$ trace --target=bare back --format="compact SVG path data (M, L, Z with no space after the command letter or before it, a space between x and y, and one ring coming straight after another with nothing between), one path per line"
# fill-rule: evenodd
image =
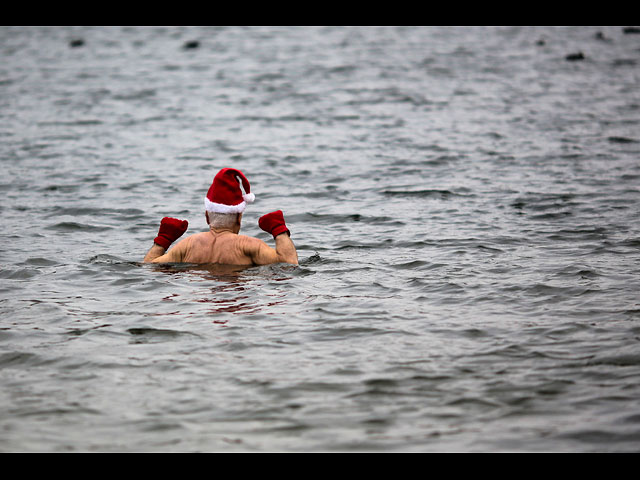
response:
M250 238L230 232L216 233L209 231L192 235L183 240L184 245L175 245L180 248L182 256L182 262L189 263L197 263L237 265L251 265L255 263L247 253L246 245Z
M281 262L293 264L298 264L297 252L288 234L280 234L275 239L277 249L272 249L263 241L257 238L238 234L230 231L217 232L210 231L195 234L181 240L172 248L163 255L164 249L160 246L155 244L144 259L154 263L168 263L172 262L181 263L232 265L264 265Z

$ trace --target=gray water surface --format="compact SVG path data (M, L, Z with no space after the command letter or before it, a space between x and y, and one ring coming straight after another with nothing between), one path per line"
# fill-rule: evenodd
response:
M525 451L634 452L640 449L640 39L618 27L388 28L0 27L0 218L0 451L353 452ZM249 268L142 264L163 215L189 219L189 234L207 229L201 202L216 172L223 167L240 168L248 177L257 200L244 214L243 233L274 243L256 224L260 215L282 208L300 257L301 264ZM566 60L581 51L583 60Z

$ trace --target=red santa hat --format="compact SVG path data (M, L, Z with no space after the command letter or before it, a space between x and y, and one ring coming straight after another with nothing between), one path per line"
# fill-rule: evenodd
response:
M249 182L242 172L236 169L228 168L224 168L216 174L204 200L205 211L215 213L242 213L245 209L247 204L252 203L255 199L255 195L250 192L250 186Z

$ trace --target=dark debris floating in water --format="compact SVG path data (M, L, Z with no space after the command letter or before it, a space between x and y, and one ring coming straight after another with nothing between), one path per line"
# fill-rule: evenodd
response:
M569 61L576 61L583 60L585 59L585 55L581 52L577 52L573 53L566 55L565 59Z
M188 41L183 44L182 48L185 50L187 50L196 49L200 47L200 42L195 40L191 41Z

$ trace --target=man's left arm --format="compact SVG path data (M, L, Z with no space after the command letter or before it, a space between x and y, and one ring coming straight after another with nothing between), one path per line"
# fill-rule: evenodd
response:
M174 248L167 252L168 247L188 229L188 222L186 221L168 217L164 217L161 222L158 235L154 240L154 244L144 257L143 262L148 263L162 263L181 262L184 256L186 244L187 242L183 241L178 243Z

